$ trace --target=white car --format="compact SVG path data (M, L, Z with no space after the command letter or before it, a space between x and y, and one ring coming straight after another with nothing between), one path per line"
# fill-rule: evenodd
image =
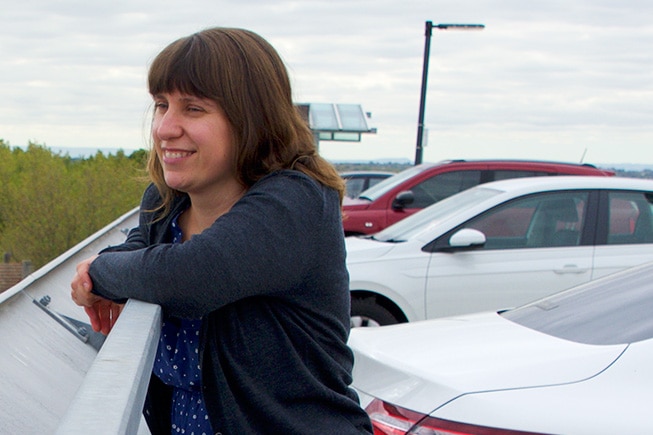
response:
M489 312L373 328L352 328L349 343L355 354L353 385L372 421L376 434L540 434L653 434L650 406L653 399L653 264L646 264L564 291L521 307L503 312Z
M483 184L443 200L371 236L346 238L347 255L352 301L352 326L383 325L512 307L653 259L653 180L612 177L572 176L556 176L513 179Z

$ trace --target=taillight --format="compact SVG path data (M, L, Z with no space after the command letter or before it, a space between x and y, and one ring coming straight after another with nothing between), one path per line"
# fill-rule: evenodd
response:
M374 430L374 435L494 435L543 435L539 433L519 431L479 426L445 420L431 417L384 402L375 398L365 409L370 417Z

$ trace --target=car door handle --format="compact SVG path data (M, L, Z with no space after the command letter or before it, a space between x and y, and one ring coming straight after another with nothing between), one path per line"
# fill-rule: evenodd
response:
M555 274L581 274L589 271L589 268L581 268L576 265L572 264L568 264L561 267L563 268L554 269Z

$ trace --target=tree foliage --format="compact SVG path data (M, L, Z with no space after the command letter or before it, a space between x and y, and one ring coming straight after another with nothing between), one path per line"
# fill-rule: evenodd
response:
M0 180L3 190L0 200L0 253L9 253L15 261L30 260L34 268L38 268L138 205L147 181L145 170L145 151L140 150L127 157L124 152L106 155L100 152L90 158L75 159L67 155L56 154L43 146L31 143L24 149L11 147L0 139Z

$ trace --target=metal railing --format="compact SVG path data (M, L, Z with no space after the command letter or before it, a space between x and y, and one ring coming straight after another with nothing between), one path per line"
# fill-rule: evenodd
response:
M142 411L161 328L161 310L159 306L135 300L128 301L111 333L106 337L91 331L86 314L70 299L70 283L78 263L108 246L123 243L127 229L138 225L138 209L135 208L40 268L0 295L0 420L3 433L114 434L149 434Z
M135 300L129 300L87 373L78 391L61 421L56 433L68 435L83 434L126 434L149 433L142 417L142 410L158 343L161 326L161 310L159 306Z

